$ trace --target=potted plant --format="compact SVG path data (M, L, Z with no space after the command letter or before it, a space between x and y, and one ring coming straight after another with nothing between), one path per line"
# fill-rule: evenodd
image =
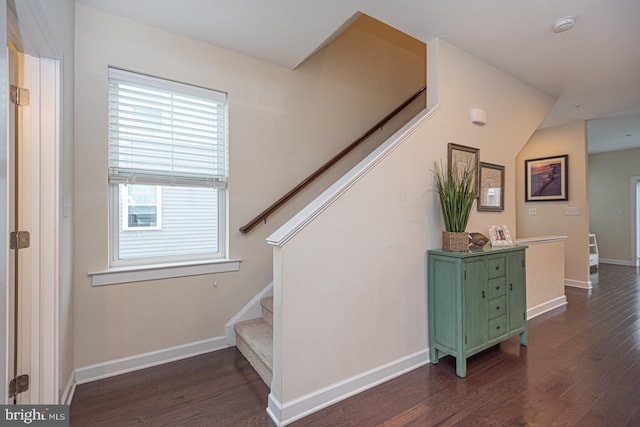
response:
M435 165L436 191L439 198L446 230L442 235L442 250L456 252L467 252L469 245L469 237L465 230L469 219L473 203L476 198L476 169L472 167L460 170L455 163L446 167L441 163Z

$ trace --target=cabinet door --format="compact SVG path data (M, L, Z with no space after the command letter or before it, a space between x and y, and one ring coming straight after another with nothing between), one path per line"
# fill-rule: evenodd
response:
M525 259L523 253L507 255L508 261L508 279L507 290L509 297L509 329L512 331L526 327L526 286Z
M488 325L487 284L487 274L486 263L484 259L466 261L463 265L463 296L464 300L462 305L464 321L464 343L465 353L473 352L477 348L487 343Z

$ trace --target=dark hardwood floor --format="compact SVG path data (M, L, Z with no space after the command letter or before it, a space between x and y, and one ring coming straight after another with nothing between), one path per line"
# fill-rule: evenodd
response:
M467 379L460 379L455 374L455 360L450 357L442 358L440 364L425 366L309 416L291 425L298 426L573 426L640 426L640 271L633 267L601 265L599 273L591 276L595 287L590 291L566 288L569 305L528 321L528 347L519 347L517 336L469 359ZM78 386L71 408L71 426L273 426L266 413L268 389L236 349L232 348L128 374Z

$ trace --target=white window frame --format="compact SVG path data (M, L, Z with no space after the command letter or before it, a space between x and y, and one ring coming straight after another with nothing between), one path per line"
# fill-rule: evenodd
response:
M158 230L162 230L162 186L156 186L156 203L152 206L156 206L156 226L129 226L128 216L129 214L128 191L128 185L123 185L123 192L120 194L122 206L122 223L123 231L137 231ZM144 205L150 205L149 203Z
M119 259L119 223L120 219L119 210L119 193L118 184L110 184L110 253L110 261L109 270L100 272L90 273L91 276L113 272L130 271L130 267L148 270L150 266L153 270L168 267L183 266L192 264L198 266L207 261L217 264L228 260L234 264L237 268L230 270L223 269L219 271L235 271L239 269L239 260L230 260L227 253L228 243L228 220L228 203L228 190L219 188L218 213L218 247L220 251L216 254L210 254L165 258L142 258L129 260ZM107 281L94 284L125 283L120 281L112 282ZM168 275L165 277L179 277L186 276L190 274L183 274L176 276ZM139 231L145 231L150 229L144 228Z
M141 232L150 231L161 228L161 192L158 198L158 227L127 227L127 212L128 204L123 202L123 217L121 218L119 205L120 199L119 182L109 182L109 210L110 259L108 270L89 273L92 277L94 285L121 283L125 280L136 281L151 278L158 278L158 274L164 277L180 277L195 274L208 274L202 271L212 272L235 271L239 269L239 260L228 260L228 193L225 176L221 182L218 178L214 178L210 185L218 191L218 214L217 253L176 257L125 259L119 259L120 222L122 218L123 232L135 230ZM110 67L109 74L113 71L119 76L129 75L133 82L149 79L172 88L178 86L187 86L195 92L208 91L212 93L216 91L183 84L116 69ZM152 177L144 177L124 181L134 184L157 185L160 192L163 185L168 185L166 180L157 181ZM228 114L225 110L225 170L228 163ZM175 185L190 186L189 177L177 176L170 181ZM192 274L184 268L190 265L194 266ZM222 95L226 98L226 94L217 91L218 96ZM203 270L203 263L210 266ZM141 273L132 275L132 270ZM225 109L229 107L225 99Z

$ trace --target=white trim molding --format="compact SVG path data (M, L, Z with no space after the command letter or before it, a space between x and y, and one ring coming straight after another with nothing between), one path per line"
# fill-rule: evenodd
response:
M565 279L565 286L578 288L582 289L586 289L588 290L593 288L591 280L586 282L568 279Z
M181 345L146 353L108 361L76 369L75 374L76 383L81 384L126 373L175 361L222 349L227 348L225 336L221 336L204 340Z
M76 376L75 371L72 371L70 375L65 388L60 398L60 404L67 405L71 405L72 400L76 389Z
M186 262L138 266L116 267L106 270L88 273L92 281L92 286L97 286L117 284L181 277L237 271L239 270L240 260L232 259L224 259L226 260L200 261Z
M557 308L567 305L567 300L565 295L561 296L553 299L533 307L527 309L527 320L530 320L534 318Z
M622 260L603 258L599 258L599 262L603 264L609 264L625 266L630 266L635 267L636 265L633 261L629 260Z
M549 235L547 236L543 236L523 238L517 238L515 242L519 245L527 245L540 244L567 240L567 236L553 235Z
M236 337L234 329L235 324L241 321L259 318L262 316L262 309L260 301L264 298L273 295L273 282L271 282L250 301L234 316L225 324L225 332L226 342L228 346L236 346Z
M429 363L429 351L425 349L362 373L347 379L323 388L284 404L280 403L273 394L269 395L267 412L277 426L285 426L304 417L380 384L404 374Z

